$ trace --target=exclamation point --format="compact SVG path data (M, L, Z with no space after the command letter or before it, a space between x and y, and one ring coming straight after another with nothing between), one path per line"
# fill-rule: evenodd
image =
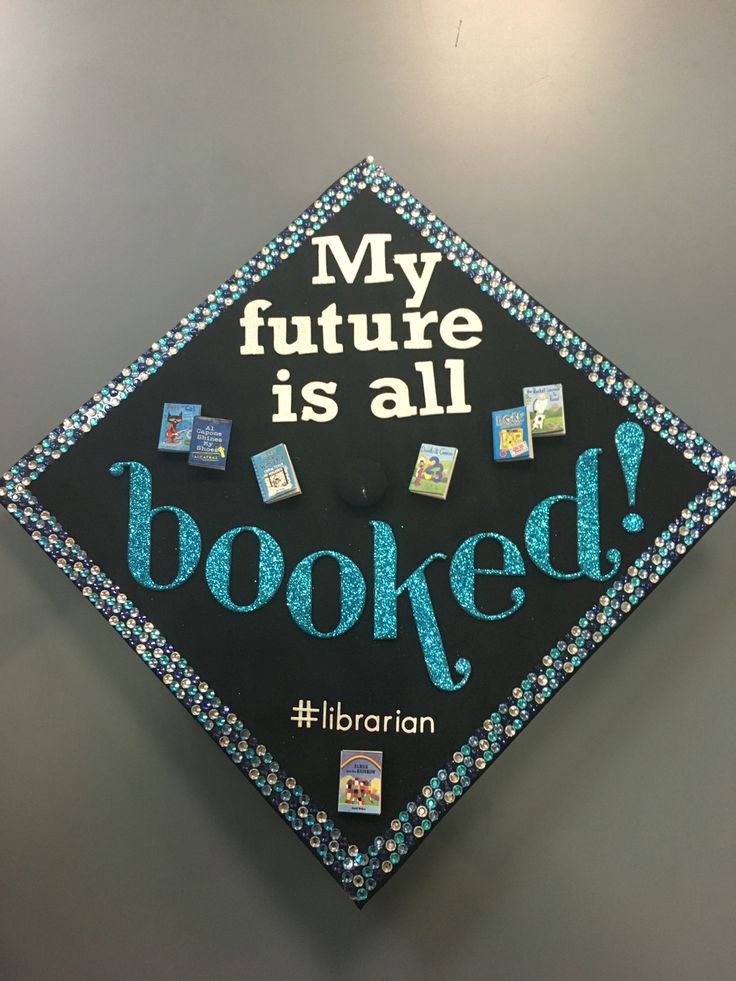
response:
M643 453L644 441L644 433L642 428L639 424L627 421L618 426L614 435L615 442L627 490L629 507L633 508L636 501L636 489L640 465ZM644 521L640 514L632 511L623 517L622 525L625 530L632 533L640 532L644 527Z

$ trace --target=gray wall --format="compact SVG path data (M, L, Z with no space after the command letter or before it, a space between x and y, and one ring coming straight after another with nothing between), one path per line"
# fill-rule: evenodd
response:
M0 460L5 467L197 302L350 164L370 152L491 258L725 451L736 451L734 404L734 5L722 2L340 2L4 1L2 11L2 364ZM373 963L352 978L726 978L734 975L733 583L736 524L730 514L506 755L398 877L360 915L231 766L7 516L0 517L2 668L0 679L0 883L0 973L6 978L313 978L345 975L345 951L354 931L373 948Z

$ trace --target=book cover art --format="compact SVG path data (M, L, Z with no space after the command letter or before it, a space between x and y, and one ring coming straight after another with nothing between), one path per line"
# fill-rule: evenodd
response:
M524 402L530 412L532 438L565 435L565 420L562 384L549 384L547 385L524 387L523 392Z
M263 501L268 504L301 494L299 483L286 445L281 443L251 457L252 463Z
M164 403L158 445L159 451L188 453L190 447L193 419L201 413L201 405L197 404L177 403Z
M188 461L190 465L218 470L225 470L231 429L232 424L231 420L210 417L196 416L193 422L191 442Z
M410 492L438 498L442 500L446 499L454 467L458 454L457 448L423 443L418 454L409 486Z
M534 454L530 428L529 411L526 406L518 406L513 408L493 411L491 415L493 457L496 462L514 462L520 460L532 459Z
M371 751L342 750L340 758L340 771L338 801L338 812L370 814L381 814L382 762L382 751L369 750Z

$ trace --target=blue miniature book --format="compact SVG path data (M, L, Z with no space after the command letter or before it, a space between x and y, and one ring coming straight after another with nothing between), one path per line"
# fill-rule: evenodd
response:
M201 404L171 403L164 403L158 446L159 451L189 453L193 421L201 412Z
M263 500L267 504L282 500L301 494L301 490L286 445L282 443L252 456L251 460Z
M226 466L227 454L232 424L231 420L200 416L196 416L193 422L191 442L188 461L190 465L219 470L225 470Z
M497 410L491 412L493 459L498 462L514 462L520 460L532 459L534 455L529 416L529 409L525 406L520 406L509 409Z

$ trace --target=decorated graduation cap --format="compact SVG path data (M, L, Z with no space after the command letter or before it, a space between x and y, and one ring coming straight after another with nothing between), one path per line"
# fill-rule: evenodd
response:
M92 603L357 905L361 905L391 878L475 783L726 510L736 494L736 474L728 458L480 254L370 158L352 168L200 303L4 474L1 501L88 601ZM494 464L491 426L493 410L523 404L523 389L547 384L564 387L564 436L530 442L534 453L514 467ZM216 472L157 449L162 408L171 392L232 425L226 469ZM446 501L407 488L421 444L455 449L457 459ZM381 758L380 814L365 805L367 777L351 774L351 811L337 809L341 753L349 746ZM285 446L284 461L265 469L274 493L297 473L299 490L269 507L250 460L265 449Z

